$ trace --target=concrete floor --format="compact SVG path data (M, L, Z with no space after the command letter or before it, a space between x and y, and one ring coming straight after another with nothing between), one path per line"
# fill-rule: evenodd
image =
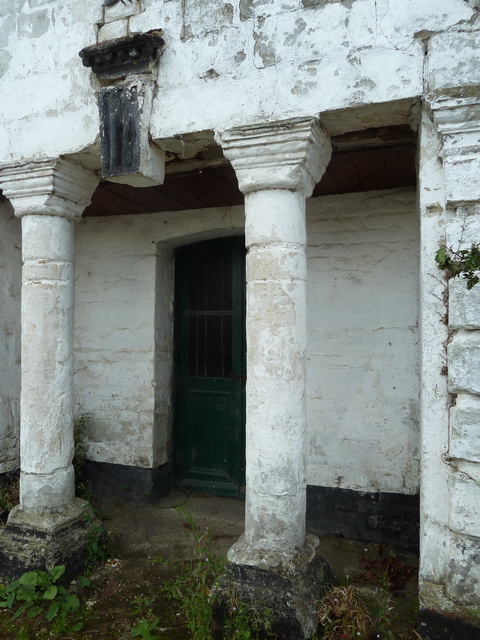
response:
M112 533L118 553L123 554L149 557L153 552L175 559L187 558L193 555L194 542L190 531L185 525L185 519L182 510L194 517L201 531L209 531L212 549L219 554L225 554L229 548L238 538L244 530L244 519L245 501L236 499L175 491L154 504L146 506L142 505L108 504L102 506L102 513L107 530ZM330 563L336 583L355 578L363 571L366 555L370 560L393 553L391 549L386 548L381 545L338 537L314 531L320 538L319 553ZM418 559L414 554L400 553L400 557L413 567L418 566Z

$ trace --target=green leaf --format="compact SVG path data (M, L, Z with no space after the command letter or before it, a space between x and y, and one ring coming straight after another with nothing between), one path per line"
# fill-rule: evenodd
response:
M30 605L31 607L30 603L26 603L21 606L17 610L13 616L13 619L17 619Z
M26 586L36 586L38 583L38 579L39 577L36 571L30 571L32 572L27 572L23 574L20 578L18 582L23 585Z
M83 588L83 587L90 586L91 582L86 576L80 575L77 580L79 586Z
M57 595L58 589L55 585L51 585L44 593L43 595L43 599L48 600L53 600L56 596Z
M60 565L54 567L51 572L51 576L54 583L56 581L64 574L65 570L65 566L64 565Z
M36 617L41 614L43 610L41 606L34 606L30 608L28 612L28 616L30 619Z
M16 580L6 587L5 591L10 592L15 591L18 587L20 583L20 580Z
M79 608L80 604L79 600L77 596L73 594L69 594L65 596L65 600L62 604L62 609L66 611L71 610L76 610Z
M447 258L446 247L442 244L439 249L437 251L435 255L435 259L438 264L439 262L439 265L443 265L445 262Z
M85 623L79 622L72 626L70 631L73 633L80 631L83 628L84 624Z
M49 608L45 616L45 618L49 621L51 621L57 614L60 607L60 603L58 602L53 602Z

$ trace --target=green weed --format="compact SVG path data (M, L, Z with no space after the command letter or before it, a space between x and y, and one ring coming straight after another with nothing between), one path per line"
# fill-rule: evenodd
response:
M142 596L136 596L131 604L134 605L136 610L137 620L130 633L132 638L139 638L142 640L158 640L159 636L153 634L157 629L160 623L160 617L154 617L151 607L155 600L155 598L149 598Z
M219 557L212 551L208 531L202 532L196 520L182 508L176 509L185 519L184 525L192 534L194 541L194 560L176 565L178 575L171 582L163 584L163 591L170 598L180 603L186 626L190 632L192 640L213 640L212 629L214 625L213 610L216 603L212 591L214 584L225 569L225 560ZM261 637L265 638L272 637L269 633L270 611L258 610L251 606L238 600L232 591L227 603L221 636L225 640L256 640ZM167 562L162 557L155 561Z
M469 290L479 282L480 258L480 247L474 243L470 249L458 250L456 251L441 244L435 255L435 259L439 269L445 271L448 277L454 277L461 276L467 280L467 289Z
M20 578L7 585L0 585L0 607L14 610L13 619L16 619L25 612L30 619L43 614L46 620L50 621L56 617L79 609L80 603L76 594L68 593L64 586L54 584L64 575L65 566L61 565L53 568L51 572L37 570L24 573Z

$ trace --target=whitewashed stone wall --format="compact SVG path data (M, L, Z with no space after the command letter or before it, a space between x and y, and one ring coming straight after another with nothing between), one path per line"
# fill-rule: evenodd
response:
M0 474L18 469L19 443L19 410L20 388L20 335L21 331L20 318L21 264L21 233L20 222L14 215L9 204L0 202Z
M417 327L418 228L414 193L409 190L310 199L308 203L309 324L308 379L308 484L363 490L414 493L418 490L418 389ZM79 224L77 236L76 351L75 393L77 405L92 414L88 456L94 460L150 467L170 460L172 332L172 249L176 245L222 235L231 235L243 231L243 207L227 209L104 218L86 218Z
M309 337L307 378L309 437L307 447L309 484L366 491L417 493L419 482L419 436L418 413L419 390L418 347L418 221L414 191L400 190L311 199L308 208L308 299Z
M234 125L375 104L407 102L423 93L424 37L468 22L474 14L474 3L457 0L402 2L395 0L285 0L230 0L136 0L132 5L103 8L101 1L81 2L77 0L2 0L0 4L0 75L2 82L2 102L0 106L0 164L38 156L49 157L97 149L99 123L96 95L99 85L89 69L83 67L78 52L84 47L121 35L163 29L166 46L158 69L158 93L151 121L151 137L158 140L185 133L213 129L223 130ZM388 107L372 126L392 123L398 111Z
M480 191L478 181L480 162L480 114L479 103L480 65L478 24L473 21L450 32L433 36L429 44L426 68L426 89L425 104L428 110L422 125L419 184L421 227L422 398L422 462L420 602L422 608L444 611L454 615L469 615L469 607L477 607L480 594L480 534L478 514L480 491L480 474L476 455L480 388L478 378L479 352L478 323L478 291L466 291L465 281L448 281L436 267L433 256L441 243L456 250L478 242L480 231Z
M240 208L100 218L84 218L77 227L77 267L75 321L75 398L77 413L86 412L91 413L87 455L91 460L144 467L155 467L170 460L172 339L173 283L173 248L177 245L222 235L232 235L243 230L243 212Z

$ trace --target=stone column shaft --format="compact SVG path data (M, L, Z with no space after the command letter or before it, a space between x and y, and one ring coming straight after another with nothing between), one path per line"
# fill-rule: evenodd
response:
M20 503L10 514L9 523L36 529L53 525L42 521L41 514L55 513L56 527L60 526L64 516L68 521L81 511L81 504L74 507L73 434L73 320L74 298L74 226L88 204L98 181L94 175L74 163L61 159L49 159L41 161L6 167L0 170L0 184L6 197L11 200L16 215L22 219L23 280L22 285L22 343L20 453L21 472Z
M246 514L245 535L229 552L231 562L256 565L260 562L274 564L282 557L293 557L305 544L305 484L306 382L305 377L306 327L306 238L305 201L324 172L331 156L331 144L317 119L297 118L288 121L243 127L225 132L217 136L234 168L245 199L247 262L247 316L246 465Z
M325 170L331 155L330 141L315 118L299 118L286 121L245 127L225 132L217 136L233 166L245 197L245 214L247 302L246 316L247 348L246 421L246 510L245 533L229 551L226 572L216 586L219 601L228 604L232 591L255 609L260 604L272 610L272 631L283 640L299 640L311 637L317 625L315 602L320 589L328 581L329 567L316 553L318 538L305 534L306 486L305 472L306 392L305 360L307 336L306 309L306 199Z
M22 381L20 447L21 459L21 485L20 502L21 508L39 512L66 507L74 499L73 446L73 325L74 289L74 222L66 218L42 215L25 215L22 219L23 282L22 287Z
M277 189L257 191L246 195L245 206L246 215L247 275L247 381L246 458L247 498L245 538L247 544L255 548L278 552L292 551L303 546L305 538L305 461L304 446L306 426L305 391L306 314L305 196L300 192Z

